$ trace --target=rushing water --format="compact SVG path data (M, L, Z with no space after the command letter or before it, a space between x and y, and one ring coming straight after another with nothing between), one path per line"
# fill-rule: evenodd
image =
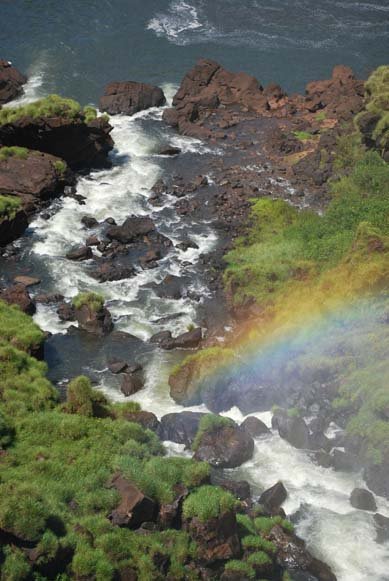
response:
M201 321L209 295L198 266L199 254L209 252L217 243L217 234L206 218L198 223L180 219L172 206L176 199L167 197L162 207L151 208L147 200L153 183L166 172L173 173L184 166L198 163L202 155L221 155L198 141L176 136L161 123L161 111L153 110L132 117L118 116L112 119L116 149L112 154L114 167L79 179L77 192L86 198L84 207L70 197L54 202L50 209L50 218L38 216L19 243L23 258L14 270L27 268L42 279L40 291L63 293L68 299L84 288L103 291L117 328L138 337L126 348L94 341L80 341L78 334L67 334L67 324L61 323L52 307L40 305L35 318L42 328L53 333L46 351L53 379L58 380L82 371L91 374L102 390L115 400L124 400L113 377L106 370L107 352L143 362L146 367L146 387L133 398L159 416L182 409L170 399L167 386L168 368L176 356L151 347L145 342L151 335L165 327L157 322L161 317L172 316L168 326L173 333L183 332L189 323ZM389 6L387 0L360 3L349 0L323 0L318 6L308 0L235 1L231 0L145 1L114 0L75 2L3 0L0 4L3 26L0 32L0 54L31 73L22 103L54 91L95 103L105 82L116 79L133 79L161 83L169 96L178 80L198 56L211 56L233 69L242 68L266 81L273 79L292 90L300 89L307 80L327 75L335 63L346 62L363 74L387 58ZM372 514L353 509L348 501L351 490L362 483L360 474L339 473L314 465L304 451L294 449L274 433L257 440L253 459L230 474L250 481L254 494L281 479L290 493L284 509L295 518L298 531L315 553L332 566L340 581L384 581L389 579L389 545L377 545ZM159 230L176 243L190 236L200 247L184 253L176 249L160 262L158 269L142 271L136 277L123 281L99 284L88 273L90 265L70 262L64 258L67 250L87 237L79 218L85 213L104 221L109 215L120 223L130 214L151 214ZM177 301L157 299L146 284L162 280L167 273L188 276L193 293L201 297L200 303L188 297ZM179 160L166 160L155 154L160 144L169 142L183 149ZM377 498L379 512L389 516L389 502ZM235 408L227 414L240 422L244 418ZM184 453L179 446L169 446L171 453ZM269 425L270 413L257 415Z

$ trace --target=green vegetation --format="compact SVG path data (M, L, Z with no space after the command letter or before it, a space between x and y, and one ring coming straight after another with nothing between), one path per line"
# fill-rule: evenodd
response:
M210 370L224 364L228 365L234 356L234 352L229 349L225 349L221 347L211 347L199 351L196 353L187 357L180 363L173 367L171 374L173 376L178 375L184 366L191 366L196 367L198 374L198 381L209 374Z
M88 123L97 117L97 112L93 107L89 106L82 109L79 103L71 99L64 98L54 94L44 98L23 106L17 107L8 107L0 110L0 125L14 122L23 117L31 117L35 119L41 118L60 117L70 119L75 119L79 118L84 120Z
M248 535L242 539L242 545L244 549L251 549L264 551L266 553L273 554L277 551L275 544L268 540L260 536L256 535Z
M83 415L89 417L104 417L109 415L108 402L104 395L100 392L93 389L89 378L83 376L79 376L70 382L67 389L67 401L64 409L69 413Z
M262 534L267 535L271 530L274 526L278 525L282 527L286 532L291 533L294 531L294 527L291 522L279 516L273 517L256 517L254 520L254 525L256 530L258 534Z
M260 567L268 565L272 565L272 560L268 555L268 554L263 551L256 551L248 556L247 559L247 563L252 566L258 566Z
M73 298L72 304L76 309L80 309L84 305L88 306L91 311L95 312L99 312L103 308L104 304L104 297L98 293L90 292L81 292L77 296Z
M12 157L16 157L22 159L27 159L29 151L27 148L17 146L5 147L5 146L0 148L0 161L5 160Z
M228 562L225 566L225 571L233 572L237 572L245 575L249 579L255 579L256 574L253 568L249 564L244 561L233 560Z
M314 138L314 137L311 133L304 131L294 131L293 134L298 140L303 141L309 140Z
M189 495L184 502L183 511L185 518L198 518L200 521L205 522L210 519L219 517L222 514L233 509L236 504L236 500L232 494L223 490L221 488L208 485L204 485Z
M3 220L12 220L21 207L21 202L19 198L15 196L8 196L0 195L0 222Z
M369 125L373 122L373 128L371 132L371 137L375 142L377 148L384 154L389 148L389 66L385 65L379 67L374 71L365 84L366 98L365 110L356 116L356 123L357 127L363 127L366 120Z
M31 352L37 349L42 343L44 339L44 334L28 315L24 314L17 306L8 306L5 302L0 300L0 327L1 331L0 340L0 347L8 343L12 346L25 351Z
M213 414L207 414L201 418L199 425L198 431L192 445L192 449L195 451L197 450L201 442L201 440L205 432L209 432L211 433L216 432L220 429L226 427L233 426L234 422L229 418Z
M326 120L326 113L323 111L321 111L315 115L315 120L319 122L324 122L322 121Z
M67 165L65 161L60 160L53 162L53 165L55 169L58 173L62 175L66 172L67 168Z

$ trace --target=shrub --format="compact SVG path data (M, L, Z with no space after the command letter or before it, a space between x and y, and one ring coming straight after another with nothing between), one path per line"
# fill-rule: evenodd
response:
M216 518L225 512L232 510L236 504L236 500L232 494L223 490L218 487L208 485L204 485L189 495L184 502L183 507L183 513L185 518L198 518L200 521L205 522L212 518Z
M1 569L1 581L22 581L29 577L30 569L26 556L21 549L7 545L4 549L5 560L2 564Z
M258 517L254 519L254 524L256 531L260 534L268 535L271 530L274 526L278 525L282 527L286 532L292 533L294 530L294 526L289 520L282 519L279 515L274 517Z
M389 65L384 65L377 68L370 76L365 85L365 107L366 111L359 113L355 119L357 127L361 127L364 120L369 116L373 115L376 117L373 120L369 117L369 122L374 121L374 126L371 133L368 137L375 140L376 147L383 153L388 149L389 145Z
M95 312L99 312L104 306L104 300L103 296L97 293L93 292L81 292L77 296L73 298L72 303L76 309L80 309L82 306L87 305L91 311Z
M253 521L248 515L244 514L239 514L239 512L236 516L237 521L240 528L241 529L243 529L243 532L247 532L252 534L250 535L254 535L256 534L256 530Z
M15 107L3 108L0 112L0 125L14 122L23 117L41 118L54 117L62 117L70 119L74 119L81 115L81 107L77 102L71 99L63 98L54 94L20 107Z
M67 390L67 396L66 411L90 417L107 415L107 411L108 401L102 393L93 389L89 378L85 376L78 376L69 383Z
M67 168L67 166L66 162L62 160L58 160L53 163L54 169L55 167L56 172L62 175L66 172Z
M249 579L255 579L256 575L254 569L250 565L250 564L243 561L231 560L225 566L224 570L230 572L235 572L240 573L244 575Z
M83 110L83 114L85 117L85 122L88 123L89 123L97 118L97 112L95 108L91 106L85 106Z
M11 157L16 157L22 159L27 159L29 152L28 148L16 146L7 147L5 146L0 148L0 161L5 160Z
M213 414L207 414L201 418L198 430L192 445L192 449L195 451L197 450L201 442L204 433L208 432L212 433L217 431L225 427L233 426L234 422L229 418Z
M3 220L12 220L21 207L21 202L19 198L15 196L8 196L0 195L0 222Z

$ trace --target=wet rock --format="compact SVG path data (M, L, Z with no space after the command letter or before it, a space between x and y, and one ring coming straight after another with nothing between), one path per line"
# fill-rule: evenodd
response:
M197 249L199 249L199 247L195 242L190 240L187 240L177 244L176 247L177 248L185 252L186 251L190 248Z
M125 374L122 379L121 386L120 388L122 393L127 397L133 395L139 391L144 387L144 379L141 373L136 373L132 374Z
M128 365L127 361L114 359L115 360L110 360L108 363L108 369L109 369L111 373L115 374L124 373L128 370Z
M108 157L108 153L113 147L113 142L110 136L112 128L104 117L97 118L86 125L84 116L80 115L76 118L56 117L42 118L24 117L0 126L0 143L7 146L19 146L45 154L50 154L65 161L70 169L77 171L83 169L109 167L111 162Z
M116 489L119 494L121 499L119 504L108 517L114 526L127 527L133 529L138 528L142 523L155 521L157 513L157 508L156 504L153 500L146 496L130 481L120 475L116 475L112 481L112 487Z
M108 113L112 115L120 114L132 115L140 111L153 107L163 106L166 101L163 91L158 87L143 83L128 81L123 82L112 82L105 87L104 95L100 98L100 110Z
M107 230L106 234L109 239L117 240L122 243L125 244L133 242L155 231L155 224L149 217L139 217L132 215L126 219L124 223L120 226L113 226Z
M333 466L333 456L330 454L322 450L318 450L320 451L315 452L313 456L314 460L318 465L323 467L325 468L329 468Z
M209 519L204 523L195 517L184 523L184 527L190 535L194 541L198 544L201 560L209 565L230 559L238 558L241 553L241 548L238 534L238 530L235 513L231 512L226 512L219 517Z
M23 312L27 314L32 315L36 312L36 307L34 302L30 296L25 286L21 284L16 284L0 292L0 299L11 305L17 305Z
M161 345L161 347L164 343L172 341L172 335L170 331L162 331L155 334L151 337L149 341L154 344Z
M333 466L336 471L345 471L350 472L356 470L360 467L360 463L356 455L352 454L353 453L343 451L336 448L333 452Z
M205 461L215 467L222 468L235 468L252 458L254 447L254 442L251 436L237 426L231 425L208 430L202 435L195 453L194 458L198 460Z
M94 217L88 216L83 216L81 219L82 224L87 228L89 229L97 227L99 223L98 222Z
M277 410L272 419L272 423L273 427L277 428L279 433L280 437L286 440L294 447L300 449L308 449L310 446L310 437L309 430L303 418L297 417L290 417L285 410Z
M184 411L180 413L171 413L166 415L161 418L158 433L159 436L162 441L168 440L179 444L183 444L187 447L190 448L196 436L201 418L205 416L205 413Z
M384 497L389 498L389 454L383 457L381 464L375 464L369 465L365 468L364 473L364 478L369 488L375 493L381 496L386 496Z
M41 280L38 278L25 275L19 275L14 278L14 283L17 284L21 284L26 287L34 286L40 284Z
M251 498L251 491L250 486L248 482L244 480L232 480L218 476L211 476L211 483L216 486L219 486L230 492L239 499L243 501Z
M278 565L286 569L291 573L302 571L310 573L319 581L336 581L336 577L333 573L328 565L313 557L306 548L304 541L292 534L286 533L281 526L277 525L270 530L269 539L277 546L277 555L276 560Z
M228 571L224 571L220 578L221 581L248 581L248 577L247 576L244 572L240 571L230 571L226 570Z
M125 412L123 415L123 419L132 422L140 424L144 429L149 429L155 432L157 431L160 423L157 417L152 412L144 411L140 411L136 412Z
M73 306L69 303L63 303L57 308L57 313L60 319L61 320L66 322L75 320L75 314Z
M197 328L190 331L186 332L178 336L169 343L171 344L170 348L189 349L193 349L198 347L202 339L202 328Z
M162 255L160 250L158 249L149 249L140 259L141 268L146 269L156 268L158 265L158 261L161 259Z
M353 507L361 510L372 511L376 511L377 507L374 497L372 493L366 489L359 488L355 488L352 492L350 496L350 502Z
M177 300L183 297L185 291L186 283L185 279L172 275L167 275L161 283L152 285L153 290L159 298L164 298Z
M180 529L182 524L182 506L184 501L188 494L187 488L182 484L178 484L174 486L175 498L173 502L166 504L162 504L159 511L158 521L160 525L164 530L169 529Z
M116 226L116 221L111 217L109 217L105 219L104 222L112 226Z
M23 85L27 82L27 78L14 67L12 65L9 61L0 59L0 106L20 96L23 92Z
M171 146L165 146L167 147L163 147L159 152L159 155L168 156L175 156L181 153L181 149L177 147Z
M113 328L113 324L111 316L107 308L104 307L96 311L86 303L79 308L74 308L74 317L78 322L79 328L89 333L101 336L109 334Z
M93 236L89 236L86 240L86 246L90 246L91 247L96 246L96 247L100 245L100 243L101 243L99 239L96 235L91 235Z
M127 267L111 262L103 262L91 273L93 277L97 279L101 283L109 281L116 281L126 279L133 277L136 273L134 267Z
M57 303L64 300L64 296L58 293L43 293L45 294L40 294L35 296L35 300L37 303L50 304Z
M77 261L79 262L93 258L93 254L91 248L88 246L81 246L79 247L74 249L70 251L66 254L66 258L73 261Z
M269 511L272 514L276 514L279 509L286 499L287 497L287 491L282 482L277 482L276 484L262 493L259 500L260 504L264 505L265 509Z
M270 433L269 429L264 422L253 416L250 416L245 419L240 426L243 430L247 432L253 438Z
M63 163L61 159L52 155L38 151L27 151L22 155L12 155L0 160L0 195L7 195L11 194L19 197L24 211L29 214L40 208L44 203L60 194L67 183L72 183L74 176L69 170L58 169L58 164Z
M376 539L377 543L381 543L385 542L389 540L389 518L377 512L374 516L375 525L377 533Z
M7 218L3 218L0 222L0 246L4 246L17 239L24 233L28 226L28 222L27 215L24 211L18 211L13 217Z

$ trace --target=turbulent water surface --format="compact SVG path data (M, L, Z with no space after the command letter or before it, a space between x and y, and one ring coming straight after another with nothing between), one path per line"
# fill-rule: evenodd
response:
M327 76L334 65L340 62L351 65L362 75L386 60L389 40L389 5L387 0L359 2L348 0L323 0L319 4L308 0L186 0L118 0L50 2L46 0L1 0L0 7L2 25L0 33L0 56L11 60L31 75L22 103L54 91L83 101L96 103L104 84L110 80L129 79L160 83L170 97L183 74L199 56L215 57L227 67L246 70L265 82L275 80L290 90L301 90L307 81ZM116 148L112 154L113 168L93 173L79 180L77 191L87 199L83 207L70 197L56 202L50 209L50 218L38 216L23 239L18 242L23 252L22 262L15 266L15 272L26 267L41 278L44 292L62 292L68 299L81 290L94 289L104 293L118 329L126 331L143 341L164 327L155 321L172 314L168 327L175 333L184 331L189 323L200 323L208 302L215 309L198 267L198 257L217 245L217 234L205 217L200 223L183 222L173 209L174 199L167 198L164 207L151 208L147 202L150 189L159 177L200 162L202 155L218 156L222 153L193 140L176 136L161 123L161 111L152 110L132 117L118 116L112 120ZM349 503L350 491L362 481L359 474L336 473L314 465L303 451L296 450L275 435L257 440L254 459L232 474L249 480L255 493L282 478L290 494L285 509L295 518L298 531L316 554L331 565L341 581L384 581L389 579L388 546L376 544L372 514L354 510ZM130 213L152 215L160 231L176 243L189 235L200 247L185 253L175 250L154 270L144 271L132 279L100 285L88 275L88 264L72 263L63 258L69 248L86 238L80 222L81 214L91 214L101 221L110 216L120 223ZM122 399L119 389L106 369L107 351L129 357L119 346L102 344L98 341L80 342L76 335L67 335L67 325L60 322L54 309L40 305L35 320L53 335L48 344L47 356L53 380L63 379L81 371L92 375L102 389L114 399ZM134 396L145 408L160 415L181 409L169 398L166 377L174 355L163 353L134 338L130 356L141 360L147 367L147 388ZM168 273L188 276L192 292L201 297L200 302L188 298L178 301L160 300L143 285L160 280ZM155 154L160 144L168 142L183 149L180 161L166 160ZM389 504L378 499L380 512L389 515ZM239 420L243 417L234 408L227 414ZM271 414L261 414L262 418L269 424Z

